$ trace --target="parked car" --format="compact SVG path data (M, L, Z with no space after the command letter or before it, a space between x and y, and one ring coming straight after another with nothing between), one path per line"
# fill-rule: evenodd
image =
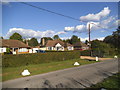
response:
M38 54L39 53L45 53L45 51L43 50L36 50Z

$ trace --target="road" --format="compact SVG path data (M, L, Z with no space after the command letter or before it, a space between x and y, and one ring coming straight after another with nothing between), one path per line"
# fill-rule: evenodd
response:
M3 88L83 88L90 87L92 85L97 83L101 81L105 78L107 78L107 77L112 75L118 72L118 60L114 60L114 59L112 60L106 60L102 62L95 63L87 65L84 65L77 67L61 70L56 71L48 73L42 74L26 77L16 79L3 82L3 84L2 82Z

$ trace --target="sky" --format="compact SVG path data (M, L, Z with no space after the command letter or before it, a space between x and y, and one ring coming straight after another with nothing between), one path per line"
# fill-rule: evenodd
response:
M72 19L61 16L48 12L29 6L18 2L8 2L2 4L2 36L6 39L8 39L12 34L16 32L22 35L23 38L26 39L34 37L38 39L39 42L41 37L52 37L57 34L62 39L66 39L71 38L72 35L75 35L82 39L80 40L83 41L84 41L88 39L88 24L90 23L91 36L91 40L96 39L103 40L105 36L111 35L113 31L116 31L118 24L119 19L118 18L118 3L116 2L26 2L26 3L42 8L58 13L65 15L70 16L77 19L77 20Z

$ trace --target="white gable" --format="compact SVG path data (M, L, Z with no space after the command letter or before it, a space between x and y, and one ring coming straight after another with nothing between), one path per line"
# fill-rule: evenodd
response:
M59 42L58 44L57 42L56 47L61 47L62 46Z

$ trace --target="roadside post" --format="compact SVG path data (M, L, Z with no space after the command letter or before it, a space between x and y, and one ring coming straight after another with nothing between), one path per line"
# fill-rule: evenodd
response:
M98 57L96 55L96 61L98 61Z

